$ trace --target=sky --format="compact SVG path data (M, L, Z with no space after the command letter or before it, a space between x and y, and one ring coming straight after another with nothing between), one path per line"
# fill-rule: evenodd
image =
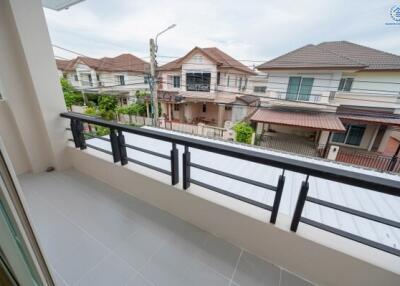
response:
M103 0L86 0L66 10L55 11L44 8L52 43L91 57L115 56L119 54L128 52L140 57L147 57L149 53L149 39L153 37L160 31L174 23L178 26L159 37L158 48L159 64L167 62L178 56L182 56L195 46L204 47L217 47L239 60L265 61L306 45L327 41L346 40L400 55L400 25L385 25L391 21L389 9L400 2L391 0L316 1L304 0L291 1L259 0L236 1L214 0ZM73 59L76 55L55 48L55 56Z

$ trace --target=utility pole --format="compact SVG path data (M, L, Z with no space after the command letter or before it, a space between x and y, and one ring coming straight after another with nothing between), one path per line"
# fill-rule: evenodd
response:
M157 71L157 67L156 54L158 49L157 40L160 35L173 28L177 25L173 24L164 30L160 32L156 35L155 40L154 39L150 39L150 80L149 80L151 95L151 101L152 105L151 108L151 112L153 115L153 125L157 127L158 121L158 117L159 113L158 108L158 97L157 92L158 84Z
M159 115L158 106L157 85L157 75L156 68L157 70L156 53L157 48L154 39L150 39L150 80L151 102L152 102L151 107L151 112L153 116L153 126L157 127L158 119L158 113Z

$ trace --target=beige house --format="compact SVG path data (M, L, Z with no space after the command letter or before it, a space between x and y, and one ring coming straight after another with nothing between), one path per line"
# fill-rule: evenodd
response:
M214 125L222 127L226 121L235 122L245 119L254 112L258 104L258 97L248 94L248 78L256 73L217 48L202 48L196 47L186 54L186 55L159 68L159 86L158 95L162 108L162 112L167 120L176 121L194 124L201 122L210 125Z
M400 56L344 41L337 42L327 42L316 45L308 45L271 60L256 68L267 75L264 85L255 86L253 93L261 96L262 106L268 110L259 110L251 119L258 125L258 133L262 134L266 145L275 140L284 145L288 142L297 141L316 149L324 149L329 145L337 145L343 150L353 150L375 152L383 152L396 126L400 126Z

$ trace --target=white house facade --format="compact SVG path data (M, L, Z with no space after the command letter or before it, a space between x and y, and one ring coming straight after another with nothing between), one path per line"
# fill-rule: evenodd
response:
M186 54L186 55L159 68L159 97L162 104L162 111L168 120L172 120L189 123L197 123L201 122L211 125L224 126L225 122L229 121L233 122L241 120L254 111L258 103L258 98L250 95L245 95L248 90L248 80L250 76L255 75L255 72L231 57L217 48L200 48L196 47Z
M121 103L126 104L135 99L135 95L137 91L146 91L149 89L148 78L149 64L131 54L122 54L113 58L103 58L99 59L84 57L78 57L72 60L57 60L57 66L59 75L66 78L77 90L81 90L87 93L104 93L118 96L121 100Z
M400 56L344 41L338 42L327 42L316 45L308 45L271 60L257 67L265 76L265 81L257 83L252 92L261 97L262 106L264 110L259 110L252 120L258 124L258 133L276 136L281 133L288 134L293 134L313 141L317 148L323 148L331 144L364 151L385 152L387 143L400 125ZM343 124L339 126L337 119Z

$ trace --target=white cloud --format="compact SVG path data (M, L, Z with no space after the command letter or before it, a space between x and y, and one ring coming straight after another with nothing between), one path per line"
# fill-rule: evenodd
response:
M309 43L317 43L322 41L347 40L395 53L399 53L400 45L398 38L400 26L388 26L384 24L389 20L389 9L394 3L378 1L322 1L300 0L296 1L282 0L215 1L211 0L196 1L192 0L151 0L125 0L103 1L88 0L61 12L46 10L46 15L52 40L55 43L92 57L111 56L124 52L130 52L139 56L148 56L148 39L170 24L176 23L177 27L159 38L159 55L181 56L195 46L216 46L239 59L267 60ZM74 55L56 50L57 55L70 57Z

